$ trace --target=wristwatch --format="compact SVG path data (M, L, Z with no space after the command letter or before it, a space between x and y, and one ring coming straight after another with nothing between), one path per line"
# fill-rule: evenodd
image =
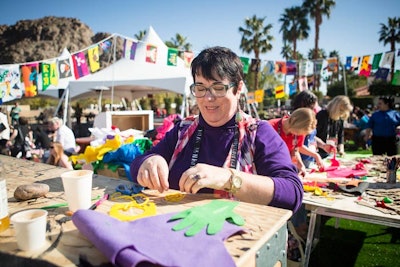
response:
M237 193L240 189L242 185L242 178L239 176L237 174L233 169L229 168L229 170L231 173L231 175L229 179L230 184L230 188L226 188L225 190L232 194L233 194Z

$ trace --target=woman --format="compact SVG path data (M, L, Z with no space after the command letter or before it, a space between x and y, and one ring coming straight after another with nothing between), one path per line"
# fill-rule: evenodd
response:
M310 134L316 127L316 122L315 113L311 109L307 108L299 108L292 113L290 117L289 116L285 116L281 118L273 119L268 121L273 127L285 142L291 156L293 164L296 164L300 175L304 177L306 173L306 168L301 158L299 150L304 144L304 140L306 135Z
M244 84L243 66L239 57L227 48L217 47L212 47L201 52L192 62L192 75L195 83L191 85L191 92L196 97L200 115L185 119L166 134L159 144L153 147L144 155L135 159L131 165L132 178L142 186L162 192L171 188L190 193L202 192L207 193L215 192L224 195L228 194L232 197L243 201L274 206L295 211L301 205L303 193L302 185L284 142L266 121L257 121L239 110L239 100Z
M329 144L329 143L334 144L339 154L344 155L344 120L348 119L353 108L348 97L343 95L338 95L331 100L328 104L326 109L323 109L317 113L316 117L317 119L317 137L323 141ZM319 152L322 158L326 158L329 154L324 151L320 150Z
M394 100L392 97L386 96L381 96L378 101L378 110L373 113L368 122L367 134L372 140L372 151L373 155L380 155L387 154L387 156L397 155L396 146L396 129L400 124L400 113L394 110L393 111Z
M73 167L71 161L69 161L68 157L64 152L63 146L59 142L55 142L51 144L50 151L50 155L47 161L47 164L49 164L73 170Z

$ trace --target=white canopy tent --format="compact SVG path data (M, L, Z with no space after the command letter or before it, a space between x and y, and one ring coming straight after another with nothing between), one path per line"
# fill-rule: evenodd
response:
M115 62L109 66L93 74L88 75L76 80L70 80L65 93L65 109L70 98L77 98L89 96L98 96L98 92L92 89L100 87L108 87L110 90L103 91L103 96L110 96L112 104L114 101L114 96L126 98L128 101L132 101L136 98L159 92L172 92L184 95L184 103L186 103L186 98L190 92L189 87L193 81L189 67L186 67L184 61L178 57L176 66L170 66L167 64L168 48L151 26L150 26L142 40L138 42L134 60L123 58ZM157 47L156 63L152 63L146 62L147 45L152 45ZM44 94L56 96L59 93L52 90L46 90Z
M70 98L90 92L91 88L98 86L105 86L110 88L115 93L121 91L122 94L130 100L151 93L169 91L185 95L189 94L189 86L193 81L191 75L190 68L186 67L183 60L177 57L177 66L167 66L168 48L150 25L146 33L145 37L138 43L134 60L123 58L104 69L96 73L86 76L74 81L70 81L69 86L69 90ZM157 52L156 63L150 63L146 62L147 45L152 45L157 47Z

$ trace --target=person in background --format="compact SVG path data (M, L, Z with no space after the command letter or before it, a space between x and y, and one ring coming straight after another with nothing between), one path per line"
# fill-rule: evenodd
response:
M19 105L19 102L15 102L14 107L13 106L10 112L11 122L11 124L14 126L18 124L19 122L20 115L21 109Z
M326 108L319 111L316 116L317 120L317 137L321 139L324 142L329 144L329 142L335 145L337 150L340 155L344 155L344 120L348 119L353 108L349 98L343 95L338 95L333 98L328 104ZM326 158L328 155L327 151L319 150L319 152L322 158Z
M61 167L73 170L73 167L71 161L69 161L68 157L64 152L63 146L58 142L54 142L51 144L50 151L50 155L46 163L52 165Z
M47 132L43 129L44 125L37 125L33 130L33 136L35 141L35 145L37 149L41 150L41 160L42 162L46 162L50 155L51 140L50 139Z
M190 87L191 92L196 98L199 109L199 115L187 118L168 132L162 140L143 155L135 158L131 164L131 175L134 181L145 187L163 192L171 188L190 193L213 193L247 202L268 205L296 211L302 203L303 191L302 185L285 143L267 121L256 120L239 109L239 98L244 86L243 66L239 57L228 48L218 47L212 47L204 50L191 62L191 69L194 82Z
M8 121L7 115L5 113L5 107L3 107L1 108L0 117L0 154L8 155L7 141L8 142L10 138L10 127Z
M59 142L63 146L65 154L69 156L76 153L76 142L74 134L72 130L65 125L64 126L63 121L61 118L55 117L48 122L48 124L49 130L54 132L54 133L51 139L54 142Z
M310 134L316 127L316 122L315 113L311 109L307 108L299 108L294 111L290 116L287 115L280 118L268 120L268 121L277 132L286 144L292 159L292 162L297 166L300 176L304 177L306 174L306 168L301 158L299 150L304 144L304 140L306 135Z
M370 116L370 110L368 109L365 110L359 109L355 115L355 119L353 120L353 124L359 129L358 136L357 134L358 142L356 143L359 143L363 144L364 148L368 149L370 144L370 139L367 133L368 123Z
M9 141L7 142L7 146L11 148L11 156L19 158L25 158L29 159L31 157L30 152L30 148L34 148L33 139L33 133L28 121L26 117L19 117L18 123L14 128L11 134Z
M368 121L367 136L372 139L372 151L373 155L384 155L391 156L397 154L396 137L396 129L400 124L400 113L394 110L394 98L389 96L380 96L378 102L378 110L373 113Z
M315 162L319 168L324 167L321 157L318 152L318 149L323 149L326 153L330 153L336 149L335 147L327 144L315 135L317 135L317 131L315 128L312 132L305 137L303 146L299 147L299 151L301 155L301 158L306 168L309 168L311 164ZM293 111L294 111L300 108L307 108L312 109L314 113L318 113L321 109L318 104L318 99L315 94L308 90L303 90L295 96L292 102L292 107Z

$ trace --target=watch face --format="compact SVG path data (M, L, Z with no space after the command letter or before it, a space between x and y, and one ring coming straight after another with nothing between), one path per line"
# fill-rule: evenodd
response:
M236 176L235 175L232 179L232 183L235 188L239 189L241 187L242 183L242 181L240 177Z

